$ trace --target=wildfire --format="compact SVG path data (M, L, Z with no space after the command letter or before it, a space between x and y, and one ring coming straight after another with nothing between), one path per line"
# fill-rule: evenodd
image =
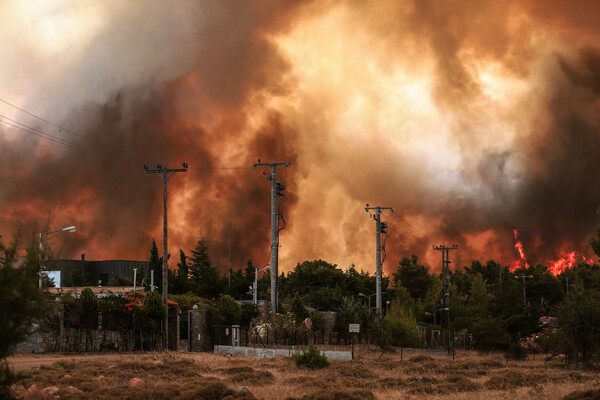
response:
M522 242L518 238L518 233L517 229L513 229L514 238L516 242L514 246L517 250L521 259L512 262L509 270L512 272L517 269L524 267L529 269L529 265L526 258L525 251L524 253Z
M560 258L548 261L547 266L549 272L556 276L568 269L572 269L580 260L589 264L593 264L594 261L575 251L570 252L564 252ZM519 260L514 260L510 265L509 269L512 273L517 269L524 267L529 269L522 243L518 238L518 232L515 228L513 231L516 242L514 247L518 250L520 258Z

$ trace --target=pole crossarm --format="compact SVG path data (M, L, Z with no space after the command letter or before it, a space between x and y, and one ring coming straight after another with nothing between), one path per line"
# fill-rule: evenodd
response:
M283 166L288 167L292 164L289 162L281 162L263 163L259 162L253 164L253 167L264 166L272 167Z
M376 215L372 215L372 216L376 223L376 294L376 308L378 312L382 312L382 294L381 290L382 280L382 264L381 255L382 251L381 240L382 227L381 218L381 212L384 210L390 210L394 213L394 209L391 207L380 207L382 206L370 207L368 203L365 208L366 213L374 209Z
M181 168L170 169L161 164L157 164L157 169L150 169L145 163L143 167L145 173L154 173L162 175L163 181L163 259L162 274L163 278L162 285L162 298L165 309L164 328L164 347L165 351L168 350L168 238L167 197L167 183L169 178L176 172L187 172L188 164L184 162Z
M285 189L285 186L277 183L277 167L288 167L292 164L289 162L279 162L263 163L259 158L258 162L253 165L254 167L263 166L269 167L271 174L268 178L271 182L271 307L272 313L277 314L277 290L278 266L279 228L278 230L279 217L280 215L277 210L277 196L282 195L281 191Z

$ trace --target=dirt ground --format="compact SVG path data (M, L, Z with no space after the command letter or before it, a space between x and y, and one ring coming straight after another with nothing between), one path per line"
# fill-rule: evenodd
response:
M401 359L400 352L381 354L377 349L360 351L352 362L332 361L328 368L314 371L297 368L291 359L256 359L201 353L149 353L72 355L66 354L36 355L22 355L10 359L11 364L27 376L12 389L15 397L27 399L48 398L71 399L279 399L286 400L383 399L600 399L600 372L565 368L558 359L544 365L544 358L538 355L535 360L506 362L502 356L467 352L457 353L455 360L446 355L404 352Z

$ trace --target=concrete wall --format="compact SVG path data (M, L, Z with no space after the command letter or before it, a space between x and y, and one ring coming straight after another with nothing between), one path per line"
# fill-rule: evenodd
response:
M214 347L214 353L221 353L238 355L251 358L279 358L290 357L296 353L301 351L301 349L292 348L280 349L272 349L232 346L220 346L218 345ZM335 360L348 361L352 360L352 353L349 351L331 351L322 351L329 360Z

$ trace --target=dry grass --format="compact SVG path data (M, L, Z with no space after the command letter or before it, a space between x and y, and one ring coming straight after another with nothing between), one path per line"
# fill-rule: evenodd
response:
M290 359L249 359L200 353L135 354L89 357L82 360L74 360L68 357L49 366L30 371L21 388L14 391L20 398L40 398L39 394L28 395L26 390L35 384L39 388L54 386L60 388L56 395L62 399L193 399L267 399L296 400L371 399L563 399L600 399L599 372L565 369L558 363L545 365L541 359L506 363L501 356L480 355L475 353L459 353L454 361L446 355L412 354L405 351L402 361L399 354L386 354L379 359L379 352L362 350L352 362L332 361L329 368L315 371L298 369ZM131 378L139 378L145 381L143 386L129 387ZM80 389L84 393L68 393L69 386Z

